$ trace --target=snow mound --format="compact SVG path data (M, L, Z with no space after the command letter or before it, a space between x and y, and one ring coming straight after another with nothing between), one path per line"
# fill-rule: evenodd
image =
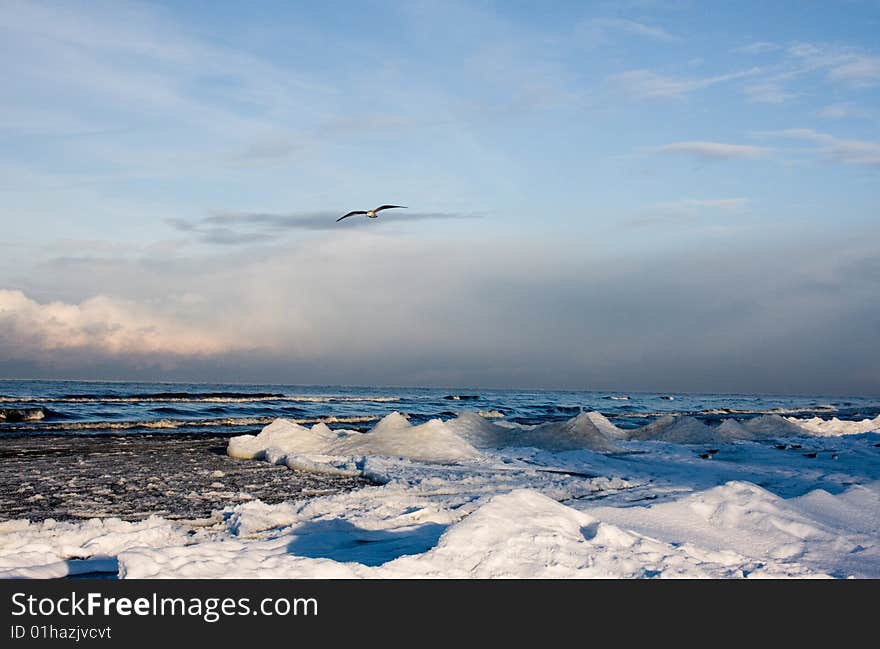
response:
M25 521L11 521L0 524L0 578L57 578L85 572L116 572L116 555L124 550L143 547L162 547L172 545L182 545L188 542L186 530L171 521L152 516L144 521L126 522L119 519L91 519L80 522L58 522L48 519L40 523Z
M681 444L710 444L727 443L739 440L757 440L780 436L803 435L805 431L795 424L778 415L764 415L742 422L732 419L726 419L718 426L714 428L691 416L667 415L631 432L628 439L646 441L653 440Z
M621 440L627 438L627 433L619 428L606 417L597 411L590 411L582 414L588 419L597 430L610 439L616 439Z
M800 419L793 417L786 417L787 421L814 435L821 436L835 436L859 434L876 431L880 431L880 415L872 419L866 418L860 421L843 421L835 417L829 420L816 417L808 419Z
M623 449L616 445L609 436L609 432L616 439L622 438L622 433L606 419L598 413L582 413L573 418L562 422L553 422L529 428L509 429L510 437L506 446L511 447L533 447L550 451L587 450L602 452L621 452Z
M446 422L447 427L469 443L478 448L502 448L507 445L507 441L511 434L511 429L500 426L473 412L463 412L457 417Z
M636 429L630 433L630 439L639 440L650 440L667 442L679 444L705 444L719 441L717 432L694 417L686 416L675 416L669 415L660 418L643 427Z
M756 438L755 433L738 421L734 419L725 419L715 430L715 434L719 440L729 441L738 440L751 440Z
M880 548L877 541L880 530L880 485L855 486L836 496L822 490L815 490L800 497L786 500L752 483L740 481L732 481L675 501L644 507L619 508L604 507L587 510L591 515L658 540L679 545L693 553L719 556L735 553L742 557L752 557L751 565L740 563L738 569L770 577L826 576L847 577L864 577L875 575L880 568Z
M753 433L756 438L764 438L782 436L798 436L804 434L804 430L796 424L777 414L763 415L750 419L743 423L743 426Z
M344 430L335 432L322 423L308 428L286 419L279 419L263 429L257 436L247 435L230 438L227 451L231 457L250 459L271 459L276 462L284 461L284 457L314 455L347 457L369 455L386 455L417 460L445 462L480 458L480 452L437 418L417 426L412 426L402 414L395 412L383 418L367 433ZM307 458L301 458L301 462L308 462Z
M618 452L622 450L612 442L624 438L624 433L598 412L589 412L580 414L568 420L548 423L537 426L523 426L515 424L498 425L472 413L463 413L455 419L446 422L449 427L478 448L492 448L497 449L523 447L531 447L551 451L580 450L590 450L602 452Z
M733 552L704 552L647 537L560 503L533 490L521 489L494 497L460 522L452 525L442 534L436 546L421 554L403 557L382 566L381 575L392 577L421 576L451 578L569 578L715 577L746 576L741 567L755 564L750 559Z
M419 575L448 578L497 578L502 577L535 578L565 577L590 564L590 556L585 550L585 531L595 524L595 519L531 490L521 489L494 497L459 523L452 526L442 534L436 547L421 555L403 557L386 565L385 569L393 575Z
M389 456L429 462L455 462L481 459L483 456L479 449L497 449L521 447L533 447L549 451L588 450L603 452L618 452L622 450L611 440L622 438L624 434L599 413L583 413L567 421L550 423L532 427L500 426L472 411L447 421L435 419L413 427L401 413L394 412L385 417L366 433L347 430L332 430L321 422L309 428L287 419L279 419L267 426L257 435L244 435L231 438L226 453L236 458L265 460L299 470L355 476L363 471L363 463L352 459L368 456Z

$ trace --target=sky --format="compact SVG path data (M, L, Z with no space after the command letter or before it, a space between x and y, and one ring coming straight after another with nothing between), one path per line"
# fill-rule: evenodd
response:
M262 383L880 395L880 41L880 2L656 2L392 1L336 2L0 2L0 377ZM408 206L372 220L337 216L386 203Z

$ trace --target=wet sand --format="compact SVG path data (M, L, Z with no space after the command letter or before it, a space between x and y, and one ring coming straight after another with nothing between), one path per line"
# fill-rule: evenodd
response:
M33 521L115 517L131 521L144 519L153 514L173 519L206 518L214 510L256 498L268 503L347 491L370 484L363 479L300 472L265 463L231 458L225 454L228 437L199 434L147 434L118 436L0 436L0 521L26 518Z

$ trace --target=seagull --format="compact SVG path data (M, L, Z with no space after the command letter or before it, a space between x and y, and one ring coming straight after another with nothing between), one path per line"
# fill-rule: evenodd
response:
M377 218L380 211L393 208L406 208L406 206L390 205L383 205L372 210L366 211L354 211L350 212L339 218L336 222L338 222L348 217L355 215L365 215L369 218Z

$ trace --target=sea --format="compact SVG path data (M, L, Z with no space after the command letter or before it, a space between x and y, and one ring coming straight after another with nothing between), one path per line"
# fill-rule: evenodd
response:
M277 418L286 418L305 425L323 422L331 427L366 431L384 416L395 411L404 414L414 425L435 418L449 419L464 411L477 412L488 418L529 425L569 419L583 411L598 411L622 428L636 428L664 415L692 415L712 426L727 418L746 419L765 414L857 420L880 415L880 397L743 394L720 394L447 388L213 384L20 380L0 380L0 436L135 434L180 433L223 435L254 433Z

